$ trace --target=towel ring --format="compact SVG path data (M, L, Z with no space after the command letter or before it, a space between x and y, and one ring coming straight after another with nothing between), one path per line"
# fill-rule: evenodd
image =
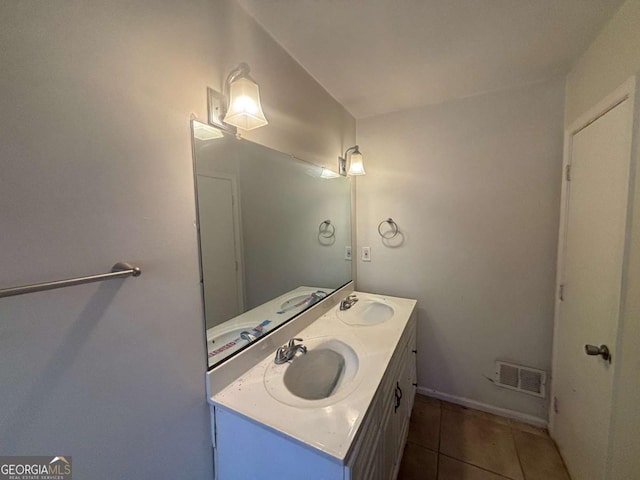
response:
M335 226L331 224L331 220L324 220L319 226L319 235L324 238L332 238L335 234Z
M396 237L399 232L399 228L396 222L391 218L382 221L378 226L378 232L381 237L388 240ZM389 224L392 230L384 234L381 229L384 223Z

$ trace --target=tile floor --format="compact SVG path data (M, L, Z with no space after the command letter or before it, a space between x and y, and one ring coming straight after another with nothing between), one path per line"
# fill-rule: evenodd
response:
M417 395L412 414L408 438L398 479L405 480L570 480L556 446L545 430L501 417L424 396Z

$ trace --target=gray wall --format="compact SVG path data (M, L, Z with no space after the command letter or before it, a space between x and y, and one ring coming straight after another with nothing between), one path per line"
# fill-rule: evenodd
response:
M578 118L630 77L640 71L640 0L626 0L598 35L594 41L572 67L567 76L565 125L569 126Z
M345 142L353 144L355 121L232 0L128 2L20 0L0 3L0 287L105 271L118 259L139 263L144 271L141 278L79 287L0 300L0 454L72 455L76 478L169 478L198 479L213 478L209 424L204 387L206 363L198 267L189 119L191 113L206 118L206 85L218 88L231 67L244 60L261 86L265 112L272 124L250 136L256 141L332 167Z
M640 469L638 434L640 430L640 417L637 412L640 395L640 283L640 176L638 172L640 165L640 132L635 131L633 147L633 167L635 171L635 182L632 186L635 192L631 200L632 217L629 232L629 246L623 296L623 314L620 326L620 340L615 354L617 369L613 400L613 411L608 478L615 479L636 478ZM624 3L572 69L567 78L566 126L568 126L633 75L637 75L640 70L640 0L629 0ZM636 120L640 114L636 110Z
M446 394L547 419L547 400L495 387L484 376L492 377L496 358L550 371L562 156L563 80L557 80L428 107L358 120L358 140L366 159L367 175L358 179L358 245L372 247L372 263L358 262L358 289L419 299L418 341L418 386ZM376 229L380 221L392 216L405 236L404 244L394 249L383 245Z

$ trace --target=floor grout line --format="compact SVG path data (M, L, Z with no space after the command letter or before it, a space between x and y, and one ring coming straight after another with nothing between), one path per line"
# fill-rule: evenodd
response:
M526 480L526 476L522 462L520 458L520 454L519 451L513 431L513 426L512 428L509 424L509 429L510 435L513 441L515 451L518 462L522 475L523 479Z
M498 476L507 480L514 480L513 478L505 476L500 473L493 471L465 461L451 456L443 453L438 454L453 460L475 468Z
M411 444L421 448L430 452L438 454L439 453L438 451L423 445L414 441L407 439L408 440L404 443L407 444Z

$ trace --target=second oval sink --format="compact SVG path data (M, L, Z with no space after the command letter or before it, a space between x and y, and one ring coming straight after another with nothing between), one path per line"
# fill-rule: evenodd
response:
M346 310L338 310L337 315L339 319L348 324L353 325L373 325L382 323L392 318L395 314L395 309L393 305L385 299L379 298L360 297L358 301L350 308Z

